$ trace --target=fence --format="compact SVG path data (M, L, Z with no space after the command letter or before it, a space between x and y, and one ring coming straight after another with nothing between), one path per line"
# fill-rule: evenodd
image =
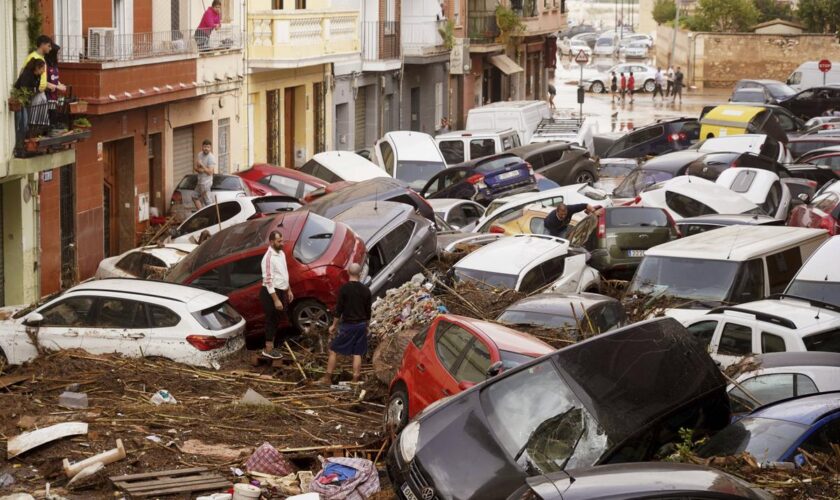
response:
M447 21L431 19L423 20L409 20L403 19L401 30L402 45L407 54L410 52L423 52L424 50L442 46L444 42L440 31L445 29Z
M470 12L468 19L468 32L470 40L477 43L493 43L499 34L499 29L496 20L495 12Z

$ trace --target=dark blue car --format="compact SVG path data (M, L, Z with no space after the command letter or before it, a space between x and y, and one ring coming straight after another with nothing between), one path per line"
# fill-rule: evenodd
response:
M653 124L638 128L616 140L602 156L604 158L636 158L660 155L674 151L684 150L697 142L699 138L700 124L696 118L678 118L667 120L660 120Z
M528 191L538 191L532 166L517 156L509 153L503 153L459 164L441 171L432 177L419 193L427 198L446 198L469 199L485 205L497 198Z
M788 462L801 463L799 448L811 453L834 453L830 443L840 443L840 392L829 392L779 401L759 408L723 429L698 451L699 456L704 457L737 455L744 451L748 452L760 463Z

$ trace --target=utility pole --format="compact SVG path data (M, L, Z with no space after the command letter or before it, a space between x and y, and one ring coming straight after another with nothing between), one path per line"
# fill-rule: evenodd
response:
M674 28L672 36L671 48L669 53L668 62L668 68L673 67L673 61L675 49L676 42L677 32L679 28L680 10L680 6L681 0L675 0L675 13Z

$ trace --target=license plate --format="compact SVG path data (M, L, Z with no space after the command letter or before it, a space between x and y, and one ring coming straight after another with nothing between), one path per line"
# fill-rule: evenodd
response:
M404 496L409 500L418 500L416 496L410 488L407 483L405 483L401 486L401 490Z
M643 257L645 254L645 250L628 250L628 256L631 257Z
M519 176L519 172L517 171L511 171L498 175L498 177L497 177L500 181L509 179L514 178Z

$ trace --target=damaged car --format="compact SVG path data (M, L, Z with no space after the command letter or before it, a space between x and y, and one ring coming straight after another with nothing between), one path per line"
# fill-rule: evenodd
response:
M596 333L602 333L621 326L626 323L626 313L619 300L604 295L593 293L570 294L552 293L543 293L526 297L510 305L498 316L497 321L514 327L523 325L567 330L577 333L581 331Z
M709 356L674 319L658 318L605 333L521 365L426 409L404 428L387 453L387 473L401 499L473 499L504 498L522 486L528 477L595 465L651 460L664 445L681 440L678 430L689 427L699 433L725 428L731 416L725 380Z
M226 201L204 207L191 215L177 227L170 230L170 236L166 239L167 243L198 243L202 233L206 231L211 235L216 233L225 228L256 218L275 213L294 210L302 206L296 198L283 195L270 195L259 197L241 197L234 200Z
M150 245L133 249L120 255L103 259L100 263L95 274L95 279L112 278L132 278L147 279L164 276L166 272L188 255L198 245L191 243L171 243L167 244Z

